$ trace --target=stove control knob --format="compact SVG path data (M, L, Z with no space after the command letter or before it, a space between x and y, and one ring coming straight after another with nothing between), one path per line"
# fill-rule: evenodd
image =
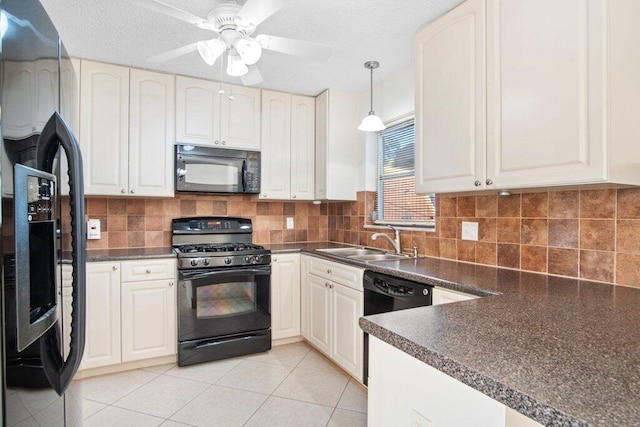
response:
M224 259L224 263L226 264L230 264L232 263L232 259L231 257L227 257Z
M206 266L208 266L210 264L210 260L207 258L206 257L203 261L203 265Z
M246 256L244 259L245 263L251 263L251 258L250 256Z
M255 256L255 261L256 263L260 263L263 262L263 257L262 255L259 255Z
M194 267L198 265L198 260L196 259L192 259L190 262L191 266L195 266Z

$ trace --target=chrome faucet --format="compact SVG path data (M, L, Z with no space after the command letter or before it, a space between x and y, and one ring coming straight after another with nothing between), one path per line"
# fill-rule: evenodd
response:
M376 238L382 237L386 239L392 244L395 251L395 254L401 254L400 234L399 230L395 228L390 225L386 226L390 228L394 231L395 235L395 239L390 238L387 234L383 233L376 233L371 236L372 241L378 239Z

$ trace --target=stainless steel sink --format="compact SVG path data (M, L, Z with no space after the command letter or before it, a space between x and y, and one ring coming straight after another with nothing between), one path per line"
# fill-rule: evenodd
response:
M368 254L362 255L348 256L348 258L356 260L368 262L385 261L404 259L408 259L408 256L404 255L391 254L387 253L379 253L375 254Z
M386 255L381 251L371 249L361 248L329 248L327 249L317 249L317 251L326 253L338 256L349 257L361 256L382 255Z

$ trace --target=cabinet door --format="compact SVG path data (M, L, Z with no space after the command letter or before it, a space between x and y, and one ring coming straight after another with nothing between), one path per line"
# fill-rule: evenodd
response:
M301 321L300 328L300 333L305 339L309 339L309 308L310 304L309 299L309 282L310 278L309 271L309 257L305 255L301 255L300 260L300 276L301 280L300 287L300 299L301 303L300 312L300 317Z
M332 284L331 303L332 308L331 331L331 358L353 376L361 382L363 377L363 332L360 328L358 322L359 318L363 316L363 291L358 291L335 283Z
M173 186L174 181L173 166L174 160L173 147L175 135L175 93L174 76L135 69L131 69L130 82L129 161L129 194L139 196L157 196L172 197L174 193Z
M300 335L300 254L279 254L272 257L271 298L272 332L273 339L293 337Z
M262 141L261 188L260 198L279 199L289 199L291 195L291 95L284 93L264 90L262 104Z
M221 129L222 135L220 143L224 148L231 148L251 150L260 150L261 145L260 140L260 118L261 98L259 89L232 85L223 85L225 92L222 96L221 101L222 110L221 113Z
M84 369L121 363L120 283L120 272L118 263L87 263L86 324L85 349L80 368Z
M122 283L122 361L125 362L175 354L177 342L176 305L176 288L173 280L160 280L156 281L132 282Z
M292 95L291 100L291 170L290 176L291 186L290 192L292 199L303 200L313 200L315 196L314 188L315 178L315 100L309 97Z
M604 60L607 51L603 39L607 33L603 24L605 9L604 2L597 0L555 2L551 0L532 1L524 0L488 0L487 5L487 63L488 137L487 178L493 181L494 186L525 187L600 181L606 178L605 123L605 101L603 97L607 88Z
M308 282L309 302L309 333L308 340L324 353L330 355L330 323L331 315L330 311L331 307L329 281L310 273Z
M329 91L327 90L315 98L315 141L316 145L315 150L315 198L320 199L327 199L327 163L328 125Z
M222 89L221 83L198 79L176 76L176 142L189 144L219 146L220 142L220 100L218 92Z
M485 143L485 21L484 0L469 0L418 32L415 41L416 75L415 120L416 192L423 193L461 191L484 187Z
M128 152L129 110L129 68L87 61L81 61L81 101L82 111L80 129L80 142L83 158L85 190L86 195L120 195L128 193Z
M36 132L35 115L36 90L35 66L33 62L22 62L4 61L2 89L3 112L2 119L2 132L4 138L19 139L24 138Z
M53 111L59 111L58 104L59 97L58 96L58 61L54 59L43 59L35 62L35 84L36 88L35 119L36 119L35 126L38 132L41 132Z
M80 60L72 59L62 59L60 66L60 112L63 118L74 134L78 139L80 124L80 75L81 71L80 64ZM66 154L61 154L60 159L60 191L61 195L69 195L68 172L68 164Z

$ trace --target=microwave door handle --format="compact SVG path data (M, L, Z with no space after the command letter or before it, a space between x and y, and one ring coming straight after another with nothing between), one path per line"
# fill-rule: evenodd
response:
M71 338L68 358L65 362L61 353L60 337L58 333L58 328L50 328L40 341L40 350L44 371L52 386L58 394L62 395L69 385L80 363L84 350L85 342L86 302L86 236L83 171L82 159L79 144L61 117L55 112L45 125L38 142L37 155L37 163L39 169L51 172L58 149L61 145L68 159L69 191L69 199L71 223L72 272L72 288Z
M246 192L246 181L247 169L246 160L243 160L242 170L241 173L242 191L245 192Z

